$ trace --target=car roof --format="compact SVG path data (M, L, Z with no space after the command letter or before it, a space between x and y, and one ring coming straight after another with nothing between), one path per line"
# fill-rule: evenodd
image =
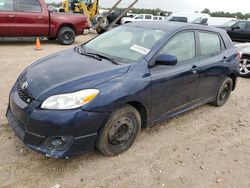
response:
M132 22L125 25L127 25L133 27L140 27L154 29L169 31L182 30L190 29L191 30L202 30L214 32L221 33L225 33L225 31L221 29L215 27L199 25L200 24L194 24L182 22L163 21L145 21L141 22L139 21L137 22Z

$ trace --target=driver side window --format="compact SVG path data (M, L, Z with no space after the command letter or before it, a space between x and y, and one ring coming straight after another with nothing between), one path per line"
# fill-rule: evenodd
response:
M239 22L235 24L234 27L238 27L240 29L246 29L246 22Z
M171 39L170 40L163 48L160 52L160 55L163 54L176 56L178 62L181 62L193 59L195 56L196 49L195 40L195 33L193 32L186 32L184 33L178 34Z

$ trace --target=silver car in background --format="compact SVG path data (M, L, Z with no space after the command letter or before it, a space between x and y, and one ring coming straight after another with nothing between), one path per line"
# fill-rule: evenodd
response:
M242 55L242 57L240 63L240 76L243 77L250 77L250 43L237 43L239 44L235 44L236 48L237 48L241 51Z

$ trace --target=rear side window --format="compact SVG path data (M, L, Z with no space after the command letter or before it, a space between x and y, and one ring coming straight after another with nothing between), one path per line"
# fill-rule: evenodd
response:
M40 4L38 0L17 0L17 7L18 11L25 12L41 12L41 8Z
M13 11L14 9L13 3L14 5L13 0L0 0L0 11Z
M178 62L180 62L193 59L195 56L196 49L195 40L195 36L194 32L186 32L177 35L172 38L161 51L160 54L162 54L173 55L177 57Z
M220 37L216 34L211 33L199 32L200 44L201 55L209 55L220 52L221 50L221 42Z

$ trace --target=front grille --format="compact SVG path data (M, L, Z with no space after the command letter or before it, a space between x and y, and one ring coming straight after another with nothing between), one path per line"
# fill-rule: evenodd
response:
M34 99L34 98L30 96L27 92L23 91L20 86L18 82L18 84L17 89L19 97L25 102L29 104L30 103L35 100Z

